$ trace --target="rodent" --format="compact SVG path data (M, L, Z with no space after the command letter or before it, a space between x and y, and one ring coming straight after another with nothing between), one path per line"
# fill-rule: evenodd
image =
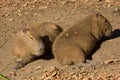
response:
M100 13L94 12L96 13L93 13L85 17L85 18L74 23L75 24L71 26L62 32L56 39L53 44L52 48L53 54L56 60L62 65L70 65L74 64L81 63L85 62L87 57L89 57L89 56L94 48L96 47L97 42L98 42L103 38L111 35L112 30L112 26L108 20L102 15Z
M16 63L17 61L16 69L19 69L23 67L28 63L32 61L37 57L45 55L44 58L48 58L50 57L48 56L53 57L53 55L51 56L52 49L51 51L52 44L57 36L62 32L62 28L58 25L54 23L50 22L41 22L43 23L37 22L31 22L33 23L28 23L28 24L24 29L17 33L14 39L13 44L13 55L17 58L16 61L17 59Z
M22 30L18 32L15 36L13 40L12 52L15 60L17 64L16 63L15 69L19 69L23 67L28 63L34 60L35 57L39 56L44 54L44 50L45 46L43 43L44 42L40 39L41 38L37 39L30 34L28 29L22 29Z
M45 46L45 53L47 53L47 54L52 52L51 48L54 41L59 34L63 31L61 27L61 26L58 25L58 24L50 22L40 22L42 23L38 22L33 22L29 24L28 24L26 28L29 29L30 34L36 38L42 37L41 38Z

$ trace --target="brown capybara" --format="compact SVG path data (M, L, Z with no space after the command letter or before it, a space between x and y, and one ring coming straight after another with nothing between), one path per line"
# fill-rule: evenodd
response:
M102 37L110 36L112 31L112 26L108 20L102 15L99 13L94 13L90 15L89 15L85 18L82 20L78 20L75 24L68 28L59 35L54 42L52 47L53 53L53 54L55 58L60 64L65 65L69 65L76 64L81 62L85 62L87 57L91 54L91 52L96 46L97 42L98 42L102 39L104 38Z
M46 58L50 57L49 56L51 57L51 55L48 55L52 52L51 51L52 44L56 37L61 33L62 29L63 28L59 28L61 27L57 25L57 24L49 22L45 22L41 23L34 22L29 24L24 28L26 29L24 29L16 34L16 35L13 42L13 54L17 59L16 58L18 65L17 63L16 69L19 69L23 67L28 63L34 60L35 58L40 56L46 54L45 57Z
M53 41L55 40L58 35L62 32L62 28L58 25L54 23L50 22L43 22L41 23L37 22L33 22L29 24L28 24L26 28L30 30L30 32L29 30L30 34L36 38L39 38L39 36L42 40L45 46L45 53L49 53L50 51L50 54L52 50L51 49Z
M30 34L29 31L30 30L24 29L20 31L15 35L13 42L12 51L12 52L16 62L17 63L16 68L17 69L19 69L23 67L28 63L30 62L37 56L43 55L45 46L44 45L41 39L39 39L41 38L37 39Z

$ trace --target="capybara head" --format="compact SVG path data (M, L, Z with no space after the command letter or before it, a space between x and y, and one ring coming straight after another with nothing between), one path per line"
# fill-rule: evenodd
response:
M48 22L43 22L41 23L37 22L33 22L29 24L28 24L26 28L29 29L31 34L35 37L43 37L48 36L51 42L52 41L53 42L56 37L62 32L62 28L58 25L54 23Z
M94 19L95 19L98 26L101 26L99 27L100 29L99 30L103 31L101 32L103 37L106 36L110 36L112 32L112 26L108 20L102 15L99 13L95 13L94 15Z
M20 57L23 57L29 54L30 54L38 56L36 55L42 55L44 52L44 45L41 39L39 39L39 40L34 37L29 33L29 29L24 29L22 30L16 34L16 35L13 42L13 54Z
M26 44L31 47L28 47L32 50L34 50L32 51L36 53L32 53L38 56L39 55L43 54L44 52L44 46L43 42L40 38L38 39L37 39L33 36L30 34L29 29L24 29L23 28L23 32L25 36ZM25 32L24 32L25 30L27 31ZM38 51L38 52L37 53L37 51Z

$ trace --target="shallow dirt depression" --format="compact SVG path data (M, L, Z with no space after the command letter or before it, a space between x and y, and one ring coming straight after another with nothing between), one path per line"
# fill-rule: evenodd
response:
M120 0L4 0L0 0L0 73L11 80L120 80L120 28ZM91 60L87 60L87 62L76 65L70 66L62 66L53 58L49 60L39 59L36 60L30 63L23 68L19 70L15 70L14 67L15 66L13 61L11 52L12 40L14 36L18 31L22 29L29 23L33 21L40 22L48 21L56 23L60 25L64 29L68 27L73 24L76 20L84 18L86 15L90 14L95 11L99 12L103 15L109 20L113 27L113 32L111 38L110 38L102 43L99 47L94 53L91 57Z

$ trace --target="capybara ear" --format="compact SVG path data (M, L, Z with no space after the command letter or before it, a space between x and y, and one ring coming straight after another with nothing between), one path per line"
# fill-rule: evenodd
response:
M52 26L51 27L55 30L62 32L63 31L61 27L58 25L52 24Z
M58 29L56 25L54 24L52 24L51 27L52 28L56 30Z
M24 34L28 33L26 32L30 30L27 28L25 28L22 30Z
M101 15L101 14L97 12L97 13L94 14L95 19L99 19Z

